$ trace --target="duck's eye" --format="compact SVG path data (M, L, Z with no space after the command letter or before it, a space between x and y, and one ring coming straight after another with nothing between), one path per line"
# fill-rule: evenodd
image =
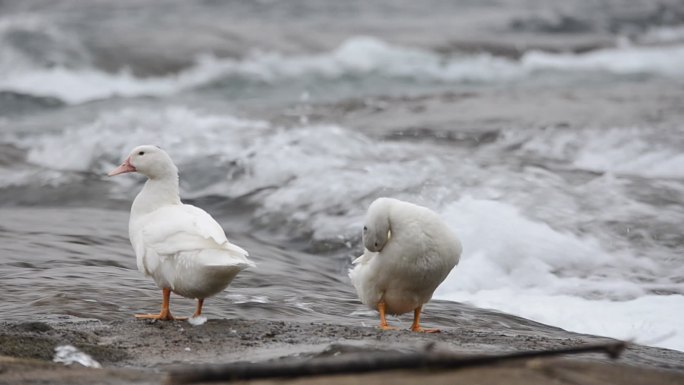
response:
M141 151L137 154L141 156L145 154L145 152L143 151Z
M375 247L378 247L378 243L376 241L374 244Z
M367 231L367 227L365 225L363 228L363 231Z

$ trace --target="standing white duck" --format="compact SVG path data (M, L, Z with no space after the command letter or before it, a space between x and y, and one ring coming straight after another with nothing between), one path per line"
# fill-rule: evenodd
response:
M193 317L200 317L204 299L223 291L241 270L255 266L247 257L247 251L229 242L222 228L210 215L200 208L182 203L179 196L178 169L165 151L153 145L143 145L135 148L120 166L110 172L109 176L138 171L149 179L132 204L129 226L129 237L136 255L138 269L147 276L151 276L164 293L160 314L149 314L135 315L135 318L167 320L174 320L169 308L169 299L171 291L184 297L197 299L197 306Z
M459 261L462 250L461 244L457 237L436 213L424 207L391 198L378 198L368 207L363 232L364 255L353 261L354 267L350 270L349 275L361 301L372 309L377 309L380 314L380 327L384 330L395 328L389 326L385 318L386 314L401 314L414 310L414 317L411 330L419 332L439 333L439 329L425 329L420 327L420 315L423 305L430 300L435 290Z

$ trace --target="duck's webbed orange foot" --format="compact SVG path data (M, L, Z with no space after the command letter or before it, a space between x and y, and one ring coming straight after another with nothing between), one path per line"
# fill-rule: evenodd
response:
M432 328L423 328L419 326L417 327L413 327L410 329L414 332L429 333L441 333L441 331L440 329Z
M179 318L175 318L169 313L163 314L165 313L161 313L159 314L136 314L134 315L136 319L147 319L158 320L171 321L176 320Z
M172 321L176 320L179 321L187 320L187 317L176 317L172 316L169 311L169 313L151 314L136 314L134 315L136 319L149 319L153 320Z
M135 319L143 319L162 320L167 321L180 320L184 320L188 317L173 317L169 309L170 297L171 290L167 288L163 288L163 297L162 308L159 314L135 314Z
M204 299L197 299L197 304L195 313L193 314L191 318L195 318L201 316Z
M386 305L384 302L380 302L377 304L377 308L380 314L380 329L383 330L398 330L398 328L394 327L388 325L386 318Z
M431 333L438 333L442 332L438 329L434 328L422 328L420 325L420 315L422 310L422 306L420 306L414 310L414 318L413 323L410 330L414 332Z

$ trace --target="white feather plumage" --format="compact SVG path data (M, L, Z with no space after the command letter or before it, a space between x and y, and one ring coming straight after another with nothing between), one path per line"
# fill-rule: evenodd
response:
M178 171L167 153L154 146L140 146L135 148L122 166L111 174L136 171L146 175L148 179L145 185L133 202L129 224L129 237L136 255L138 269L146 275L151 276L160 288L167 288L184 297L202 299L215 295L226 288L240 271L248 267L255 267L254 263L247 259L248 253L242 248L229 242L221 226L204 210L181 202L178 189Z
M459 261L462 249L461 243L451 230L436 213L424 207L390 198L379 198L370 205L366 216L364 238L365 251L363 255L354 260L349 276L361 301L372 309L376 309L379 302L384 301L388 314L401 314L414 310L430 300L435 290Z

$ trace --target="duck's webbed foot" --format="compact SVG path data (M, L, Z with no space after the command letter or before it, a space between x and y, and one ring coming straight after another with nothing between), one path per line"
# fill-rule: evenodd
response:
M191 318L195 318L200 316L202 313L203 304L204 300L203 298L198 298L195 312L192 316Z
M380 314L380 329L385 330L398 330L398 328L390 326L389 325L386 319L386 304L383 302L379 302L377 306L378 310Z
M411 327L411 330L415 332L430 333L441 333L441 330L436 328L428 328L416 327L418 328Z
M440 329L432 328L422 328L420 325L420 316L422 309L422 305L420 306L414 310L414 319L410 330L411 330L415 332L430 333L440 333L441 331Z
M163 288L163 299L162 306L161 310L159 314L135 314L135 319L143 319L162 320L167 321L180 320L184 320L188 318L184 317L180 317L176 318L172 316L169 306L170 302L170 296L171 290L167 288Z
M136 319L145 319L162 320L167 321L180 320L184 320L187 318L185 317L181 317L177 318L172 316L169 312L163 313L165 312L161 312L158 314L136 314L134 315Z

